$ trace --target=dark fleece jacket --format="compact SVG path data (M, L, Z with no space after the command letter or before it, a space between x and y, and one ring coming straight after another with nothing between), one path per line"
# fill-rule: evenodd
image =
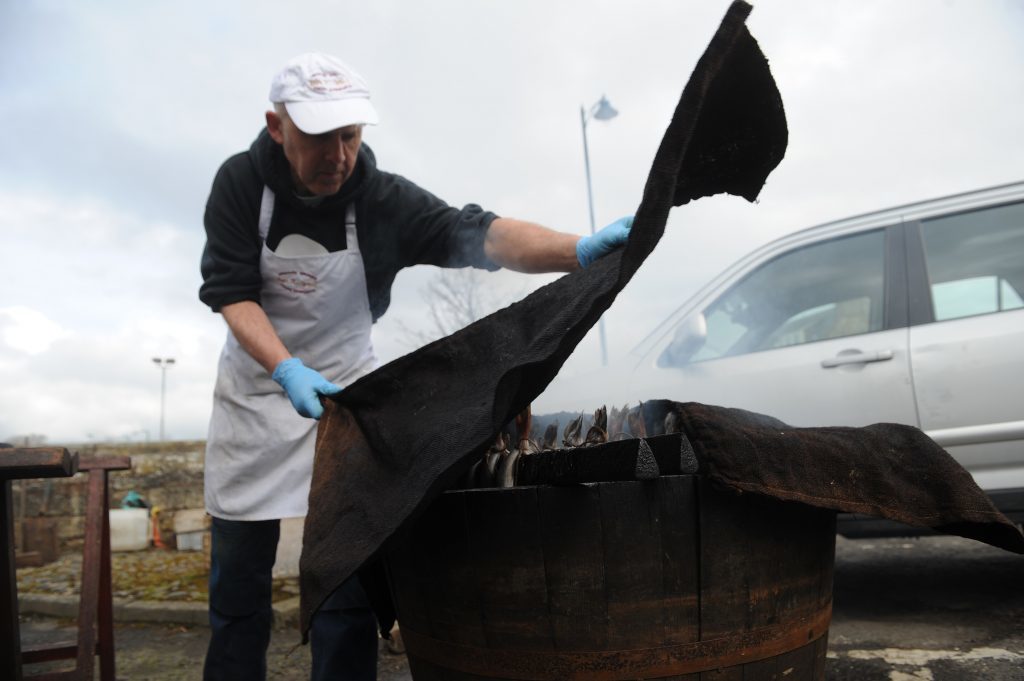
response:
M203 218L208 239L200 262L203 279L199 297L216 312L228 304L248 300L259 302L261 282L259 262L262 245L257 228L264 185L275 192L275 206L266 244L273 250L285 235L298 232L334 251L345 249L344 213L350 203L355 202L358 239L365 267L368 293L374 321L388 309L392 284L399 270L419 263L448 267L472 266L492 270L498 267L484 256L483 244L487 229L497 216L472 203L458 210L403 177L379 170L372 150L364 144L360 150L354 173L339 192L312 206L302 202L293 191L289 167L282 148L263 130L248 151L233 155L221 166L214 181Z

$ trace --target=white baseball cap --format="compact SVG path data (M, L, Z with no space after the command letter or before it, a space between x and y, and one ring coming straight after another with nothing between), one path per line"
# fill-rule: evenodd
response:
M305 53L290 60L274 78L270 90L270 102L284 104L290 118L300 130L308 134L318 134L346 126L358 124L376 124L379 116L370 101L370 93L365 81L352 69L335 57L320 53Z

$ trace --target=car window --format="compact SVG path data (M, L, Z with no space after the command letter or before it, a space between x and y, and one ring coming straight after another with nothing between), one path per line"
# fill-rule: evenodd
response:
M659 358L658 365L673 366L876 331L883 329L885 236L881 229L803 247L776 257L751 272L703 310L706 332L703 343L695 344L694 339L677 336Z
M1015 204L923 221L922 232L935 321L940 321L1021 308L1024 304L1024 204Z

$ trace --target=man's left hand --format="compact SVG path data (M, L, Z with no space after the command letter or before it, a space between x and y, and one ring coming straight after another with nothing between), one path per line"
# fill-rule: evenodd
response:
M593 235L580 238L576 245L577 260L583 269L596 260L623 246L627 241L634 218L632 215L620 219L606 226Z

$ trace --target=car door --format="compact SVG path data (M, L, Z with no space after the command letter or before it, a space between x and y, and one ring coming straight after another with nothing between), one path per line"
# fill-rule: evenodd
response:
M738 407L770 415L797 426L828 425L858 426L882 421L918 424L907 351L906 300L903 243L899 227L874 229L799 246L747 269L725 290L683 320L672 337L658 354L651 390L670 391L672 399Z
M1024 488L1024 204L1018 203L965 212L923 221L909 227L912 288L917 304L911 309L910 352L922 428L959 460L985 489Z

